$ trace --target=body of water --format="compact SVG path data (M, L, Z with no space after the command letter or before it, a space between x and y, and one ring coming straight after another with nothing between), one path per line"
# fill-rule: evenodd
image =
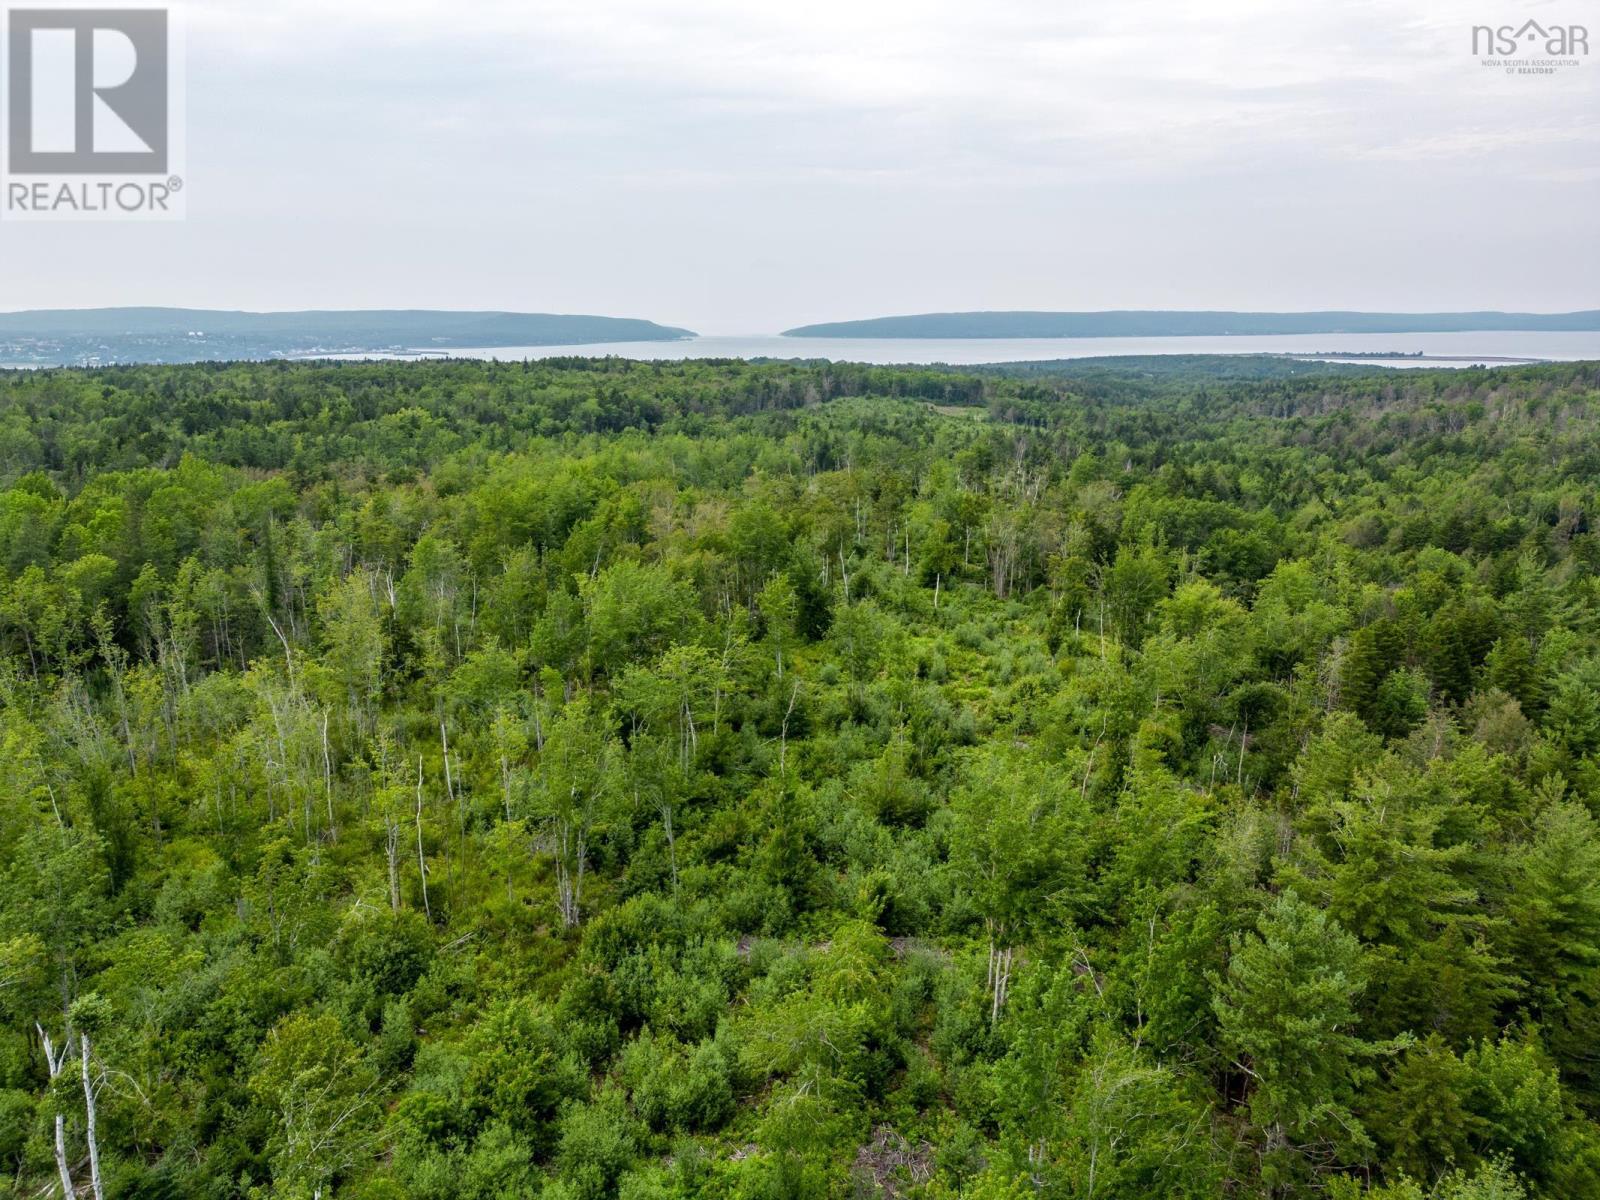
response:
M870 339L786 338L778 336L707 336L673 342L641 342L568 346L511 347L449 351L449 356L513 361L568 356L618 356L636 359L672 361L696 358L797 358L880 364L936 364L966 365L1111 356L1242 354L1302 354L1343 361L1341 354L1422 354L1424 358L1362 358L1350 360L1377 365L1408 367L1468 366L1478 362L1600 359L1600 332L1536 332L1532 331L1391 334L1151 337L1048 339Z
M811 359L878 364L934 364L969 365L1114 356L1288 354L1393 367L1456 367L1549 361L1600 360L1600 332L1489 332L1446 333L1011 339L887 339L787 338L775 335L706 336L670 342L633 342L554 346L517 346L443 351L379 352L312 356L356 361L446 357L515 361L571 356L590 357L617 356L641 360L676 361L688 359ZM0 363L0 369L50 366L54 363Z

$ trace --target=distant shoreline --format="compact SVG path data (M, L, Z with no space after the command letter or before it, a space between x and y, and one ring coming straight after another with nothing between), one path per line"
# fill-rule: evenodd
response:
M1370 360L1374 361L1403 360L1410 362L1453 362L1519 364L1529 365L1554 362L1559 360L1535 357L1483 355L1443 355L1420 352L1331 352L1276 352L1269 356L1306 361L1325 361Z
M1107 310L1103 311L1008 311L928 313L811 324L785 330L783 338L957 339L987 339L1179 337L1403 335L1437 333L1600 332L1600 310L1547 313L1480 311L1416 313L1346 311L1246 312L1216 310Z

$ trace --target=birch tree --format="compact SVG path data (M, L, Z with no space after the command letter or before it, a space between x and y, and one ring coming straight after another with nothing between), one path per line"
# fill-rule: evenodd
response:
M553 722L539 761L535 796L542 846L551 859L555 875L558 907L564 927L573 928L581 923L583 887L589 869L591 838L608 818L616 798L617 749L614 741L603 733L587 698L580 697L567 705Z

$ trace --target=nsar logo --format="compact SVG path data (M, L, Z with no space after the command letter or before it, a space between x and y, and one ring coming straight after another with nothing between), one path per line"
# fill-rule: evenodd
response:
M1509 23L1498 26L1480 25L1472 27L1472 53L1481 58L1483 66L1502 70L1508 75L1550 75L1580 66L1589 53L1589 32L1587 26L1575 24L1546 24L1530 19L1519 25Z

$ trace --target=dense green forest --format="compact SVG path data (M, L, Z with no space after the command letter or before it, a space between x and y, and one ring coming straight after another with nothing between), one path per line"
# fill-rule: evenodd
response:
M17 1197L658 1200L1308 1197L1451 1200L1600 1197L1600 365L1404 372L1294 366L969 372L798 364L562 362L206 365L0 374L0 1194Z

